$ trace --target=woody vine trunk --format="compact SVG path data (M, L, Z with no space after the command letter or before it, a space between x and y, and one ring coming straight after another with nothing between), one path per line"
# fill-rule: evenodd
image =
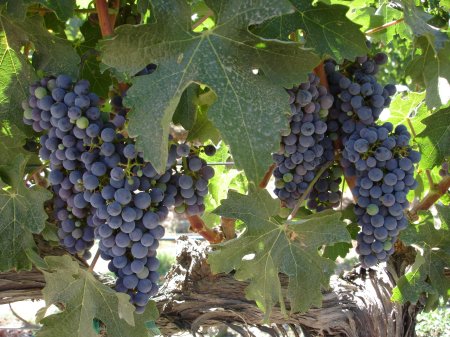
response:
M255 330L248 327L254 327L273 336L283 336L289 329L299 336L301 331L306 336L376 337L413 337L417 313L421 310L419 305L410 303L402 305L390 301L390 296L396 280L403 272L405 267L414 255L413 250L407 247L401 247L385 268L379 268L367 271L357 267L347 274L332 279L330 289L324 291L323 304L321 308L314 308L305 313L284 317L278 307L273 309L270 326L262 324L263 315L254 302L245 299L245 291L246 283L235 280L232 274L212 275L206 259L208 245L183 236L178 242L178 250L176 263L169 272L156 300L160 315L157 324L164 336L168 336L182 330L197 332L203 328L225 325L245 336L252 336ZM0 274L0 303L7 303L27 299L39 299L45 283L43 276L38 270L17 273L11 272ZM63 252L58 248L44 252L49 255L59 255ZM287 287L287 280L282 278L283 287Z

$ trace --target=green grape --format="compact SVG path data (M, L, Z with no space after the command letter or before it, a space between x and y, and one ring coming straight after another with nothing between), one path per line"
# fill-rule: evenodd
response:
M35 90L34 95L35 93L36 98L41 99L47 95L47 90L43 87L37 87Z
M379 210L379 207L377 205L373 204L370 204L368 205L366 210L368 214L372 216L378 214Z
M85 117L80 117L76 122L76 126L81 129L86 129L89 125L89 120Z

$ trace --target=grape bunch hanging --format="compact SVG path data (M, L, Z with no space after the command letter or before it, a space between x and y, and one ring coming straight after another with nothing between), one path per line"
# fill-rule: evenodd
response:
M114 95L111 99L112 112L108 115L99 109L100 98L89 90L89 81L83 80L74 83L69 76L60 75L55 78L47 77L30 86L28 101L23 102L25 124L31 125L35 132L41 133L39 156L49 165L48 180L54 195L53 202L53 215L57 222L60 242L69 252L88 258L95 239L98 239L102 258L109 261L108 269L117 275L115 290L129 294L138 314L143 312L150 297L157 293L158 269L157 249L165 231L162 223L168 215L170 207L175 207L176 212L195 216L205 211L204 198L208 192L208 182L214 175L214 169L198 156L201 150L211 157L215 151L214 146L192 147L185 143L179 144L169 139L169 153L165 171L161 174L156 171L152 164L143 158L143 154L136 149L134 140L126 136L126 112L120 95Z
M274 192L287 208L294 208L296 204L307 199L306 205L310 210L320 211L338 206L341 202L344 177L355 177L356 185L351 187L355 201L354 212L361 229L357 237L357 251L362 267L368 268L387 260L394 251L394 245L401 230L405 229L408 223L405 212L409 206L407 195L410 190L414 190L419 185L414 178L414 165L420 161L420 153L412 149L410 143L411 137L405 125L394 127L391 123L377 124L377 120L384 109L389 107L392 97L396 91L395 85L389 84L383 87L377 80L375 76L381 66L388 61L385 53L378 53L372 57L362 56L353 61L345 60L340 66L333 60L327 60L324 64L329 90L320 84L319 78L315 74L310 74L308 81L287 91L290 98L291 114L289 118L289 129L282 131L280 150L272 156L276 165L273 173L275 180L275 188Z

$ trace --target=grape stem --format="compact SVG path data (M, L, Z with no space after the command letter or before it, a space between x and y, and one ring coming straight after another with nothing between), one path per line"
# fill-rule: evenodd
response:
M267 171L264 176L262 180L259 184L259 187L263 189L266 188L267 185L272 175L273 171L275 168L275 164L272 164Z
M224 234L225 240L229 240L234 238L236 237L235 226L236 219L232 218L225 217L221 217L221 226L223 234Z
M408 212L410 219L414 220L418 219L417 213L423 210L427 210L437 202L443 195L447 193L450 186L450 176L446 176L428 192L426 196Z
M88 271L92 273L95 266L100 256L100 249L97 249L97 251L88 269Z
M435 184L431 175L431 172L428 168L425 172L429 183L430 189L434 189L436 186L436 184Z
M411 118L406 118L406 122L407 120L408 125L410 128L412 134L415 139L416 137L416 133L414 129L413 125L410 119Z
M320 82L329 92L329 86L323 62L322 62L315 68L314 69L314 73L320 78ZM353 191L353 189L356 185L356 177L348 176L344 175L346 181L351 191L352 191ZM337 140L333 142L334 149L338 152L342 150L342 145L341 141ZM356 202L356 197L354 196L352 192L353 198Z
M198 215L194 215L192 216L187 216L188 221L190 222L191 228L192 231L200 235L206 239L209 243L213 243L214 244L219 243L224 240L223 234L215 230L209 229L206 225L204 221Z
M370 35L378 32L387 28L398 24L404 21L404 18L400 18L400 19L395 20L384 24L378 27L376 27L365 32L366 35Z
M293 219L296 215L299 209L311 191L316 182L318 181L321 176L334 162L335 161L331 160L323 165L317 173L314 178L309 184L308 187L305 192L304 192L289 216L287 220L289 220Z
M113 35L113 29L110 21L109 12L108 6L106 0L95 0L95 6L97 11L101 32L103 37L107 37Z

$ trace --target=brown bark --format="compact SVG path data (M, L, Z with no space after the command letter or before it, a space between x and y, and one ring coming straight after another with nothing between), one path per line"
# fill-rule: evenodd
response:
M386 268L379 268L366 272L358 267L345 276L332 278L330 290L324 292L323 304L321 308L314 308L303 314L294 314L286 318L277 307L273 309L271 319L272 325L262 325L263 314L252 301L246 299L244 293L247 283L236 281L231 274L212 275L206 260L207 243L202 243L183 237L178 241L179 249L176 263L169 272L159 294L155 299L161 315L157 324L165 337L181 330L197 331L201 328L226 325L246 336L253 336L248 327L255 327L274 336L284 335L286 329L293 329L298 336L301 330L308 336L373 337L414 337L415 317L419 308L414 304L400 305L390 301L390 294L397 278L404 268L414 251L406 247L400 251ZM0 304L31 298L40 298L44 280L38 270L28 272L0 274ZM287 285L286 279L282 277L283 288Z
M322 308L314 308L303 314L294 314L285 319L278 307L274 308L271 319L274 324L290 324L301 328L312 336L381 337L414 337L414 324L417 311L416 305L399 305L390 301L391 292L400 269L405 268L400 261L404 261L405 256L397 256L386 269L380 268L368 271L357 268L343 277L333 277L331 284L331 290L324 293ZM165 336L182 329L197 330L201 327L228 324L266 328L261 326L263 315L253 302L245 299L245 288L248 283L236 281L231 274L212 275L205 256L207 245L183 238L178 242L181 246L176 265L172 268L167 276L167 280L156 299L161 316L157 323ZM405 248L401 255L411 254L411 250ZM286 287L286 279L282 276L282 285ZM274 332L278 327L272 326Z

